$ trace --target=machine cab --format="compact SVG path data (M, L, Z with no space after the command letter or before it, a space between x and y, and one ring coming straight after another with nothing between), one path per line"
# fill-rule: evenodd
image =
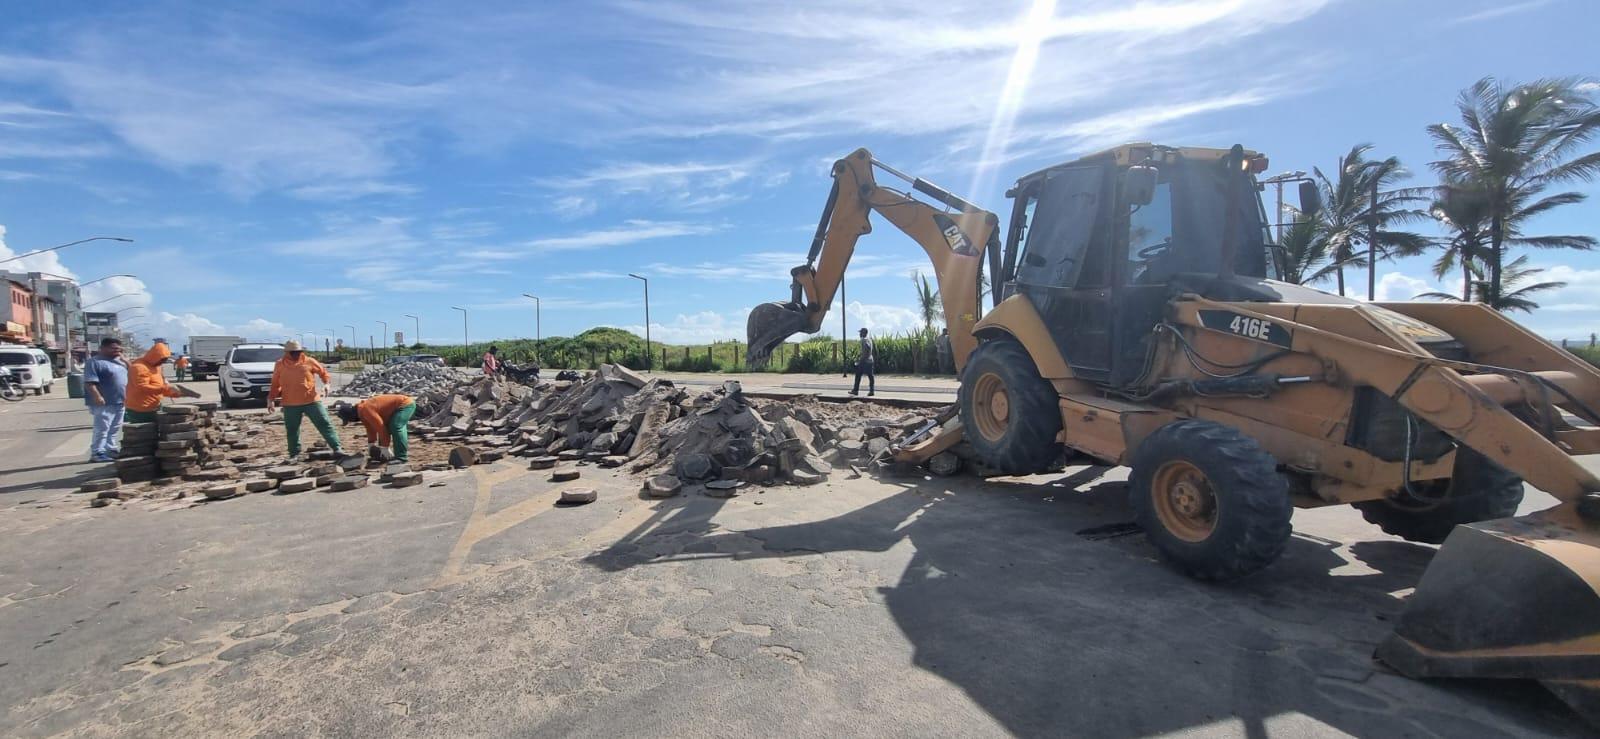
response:
M1078 377L1121 386L1138 378L1145 361L1147 340L1171 296L1189 292L1230 299L1228 284L1277 277L1275 264L1268 256L1269 236L1253 174L1265 170L1266 158L1236 146L1230 150L1167 147L1134 143L1027 175L1008 193L1015 202L1002 267L1003 298L1019 291L1034 305Z

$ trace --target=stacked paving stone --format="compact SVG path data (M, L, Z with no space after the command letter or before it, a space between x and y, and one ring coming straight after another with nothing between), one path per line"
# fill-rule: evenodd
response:
M155 455L158 459L162 477L204 481L221 481L235 479L239 474L225 460L226 449L230 446L224 442L225 432L217 427L215 417L216 403L209 402L194 404L170 404L163 407L158 415L159 438Z
M121 452L115 462L117 476L123 483L148 481L155 478L159 471L158 461L155 455L158 444L158 429L156 423L124 423L122 429Z

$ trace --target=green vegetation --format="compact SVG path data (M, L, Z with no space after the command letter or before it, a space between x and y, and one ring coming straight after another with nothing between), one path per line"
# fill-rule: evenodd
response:
M532 339L515 339L476 343L470 346L414 344L410 347L346 352L342 357L376 364L398 354L440 354L452 367L481 366L481 358L491 345L498 347L501 360L519 364L533 362L536 356L542 357L541 366L552 369L593 369L604 363L618 363L637 370L645 367L643 338L620 329L600 326L573 337L545 337L538 355ZM667 345L651 342L652 367L675 372L745 372L744 359L746 347L741 341L694 345ZM819 335L779 346L765 371L785 373L843 373L852 364L858 348L854 340L845 348L849 358L842 356L839 340ZM937 331L925 331L875 337L879 373L934 374L939 369L934 340Z

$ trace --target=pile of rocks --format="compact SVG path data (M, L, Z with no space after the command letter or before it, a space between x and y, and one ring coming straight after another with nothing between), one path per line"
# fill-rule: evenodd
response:
M560 463L591 462L652 475L651 493L675 494L685 484L729 491L744 483L813 485L827 480L835 465L864 462L883 455L893 438L928 425L931 415L901 412L890 418L885 407L856 401L825 412L813 398L796 401L747 399L738 382L730 381L715 389L692 395L660 378L649 379L618 365L604 365L596 372L577 380L554 380L527 386L485 377L461 384L416 426L418 436L492 449L484 454L532 457L530 468L549 469Z
M464 379L464 373L450 367L421 362L408 362L399 364L368 367L348 383L331 394L335 396L354 397L367 397L379 394L399 393L409 395L416 399L419 415L431 415Z

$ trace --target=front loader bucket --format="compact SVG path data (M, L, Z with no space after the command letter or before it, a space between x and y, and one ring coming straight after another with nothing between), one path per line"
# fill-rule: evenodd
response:
M1600 526L1580 517L1571 503L1533 514L1461 526L1453 531L1423 575L1394 633L1377 649L1377 657L1409 677L1517 678L1538 680L1573 707L1589 722L1600 727Z
M747 332L748 346L746 365L750 370L764 368L774 349L790 336L805 329L808 316L794 303L772 302L758 305L751 312L747 321Z

